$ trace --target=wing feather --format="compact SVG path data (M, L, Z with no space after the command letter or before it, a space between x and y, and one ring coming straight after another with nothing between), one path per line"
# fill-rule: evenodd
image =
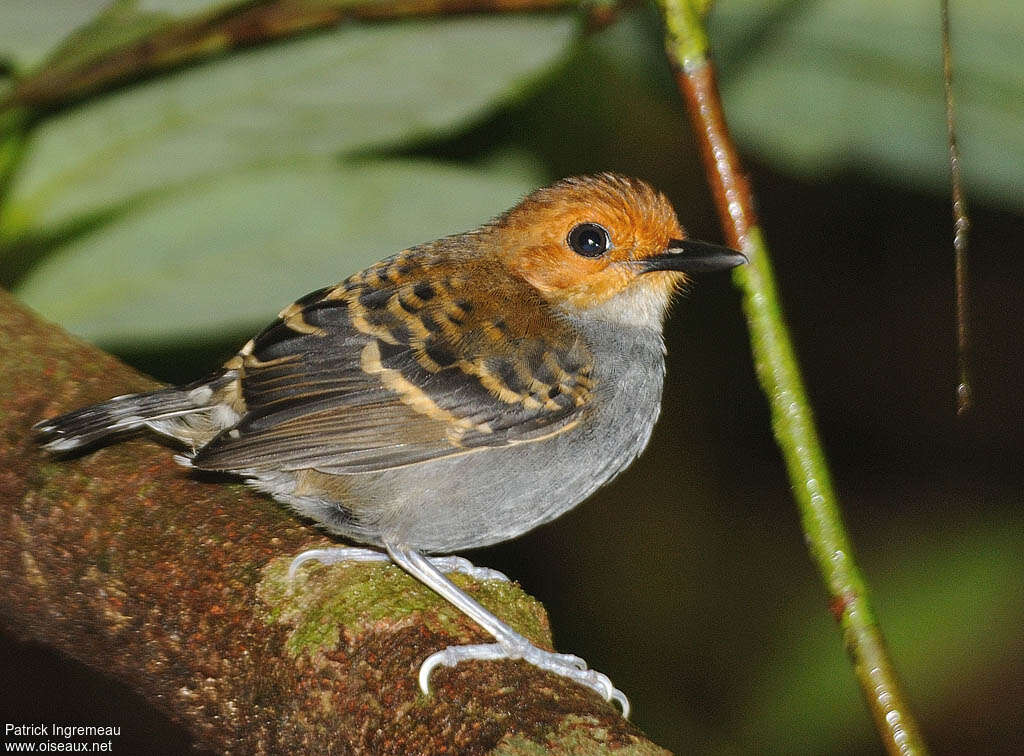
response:
M198 468L254 472L313 468L343 473L378 471L490 447L527 442L572 428L591 398L591 355L570 324L556 317L527 283L505 276L473 289L466 282L486 280L486 271L472 271L472 258L455 265L429 248L417 248L378 264L335 287L317 291L288 307L230 363L238 370L245 411L240 421L197 452L192 462ZM521 303L511 315L508 302Z

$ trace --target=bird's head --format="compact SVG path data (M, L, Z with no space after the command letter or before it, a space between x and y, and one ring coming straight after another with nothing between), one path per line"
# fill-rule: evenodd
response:
M495 245L509 269L533 285L549 302L573 314L599 312L629 321L653 320L660 325L674 291L693 274L728 269L747 261L743 254L727 248L686 239L669 200L642 181L613 174L605 174L568 178L534 192L496 221L488 230L498 236Z

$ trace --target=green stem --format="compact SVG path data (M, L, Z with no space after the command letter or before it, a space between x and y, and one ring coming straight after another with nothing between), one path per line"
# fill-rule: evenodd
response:
M728 130L697 4L688 0L657 0L665 20L667 53L676 71L677 83L688 107L728 241L745 252L751 263L736 270L733 278L742 291L757 374L771 408L774 433L785 460L810 552L828 588L831 608L842 629L844 641L879 734L889 754L925 754L927 749L902 693L840 515L839 506L779 302L768 251L754 213L753 197Z

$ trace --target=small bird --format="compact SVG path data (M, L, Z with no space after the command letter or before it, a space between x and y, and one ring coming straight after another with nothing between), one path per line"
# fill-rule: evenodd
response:
M294 558L291 575L306 561L392 561L456 606L492 635L496 643L445 648L422 662L418 683L426 694L432 669L470 659L521 659L590 687L629 713L628 699L604 676L575 656L540 650L451 582L444 572L461 571L483 578L508 578L457 557L424 557L480 547L514 538L567 512L628 466L646 446L659 413L665 369L662 327L673 294L693 274L731 269L747 259L732 249L687 239L668 200L641 180L606 173L565 179L530 194L512 209L477 229L413 247L296 301L212 375L191 384L120 397L36 424L47 450L62 452L92 444L104 437L145 427L184 443L188 451L175 459L193 469L234 473L334 534L376 548L344 547L308 551Z

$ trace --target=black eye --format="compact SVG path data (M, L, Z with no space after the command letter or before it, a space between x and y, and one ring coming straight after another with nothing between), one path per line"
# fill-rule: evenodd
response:
M584 223L574 226L568 235L567 242L570 248L576 253L586 257L597 257L605 253L612 246L608 231L600 225L595 223Z

